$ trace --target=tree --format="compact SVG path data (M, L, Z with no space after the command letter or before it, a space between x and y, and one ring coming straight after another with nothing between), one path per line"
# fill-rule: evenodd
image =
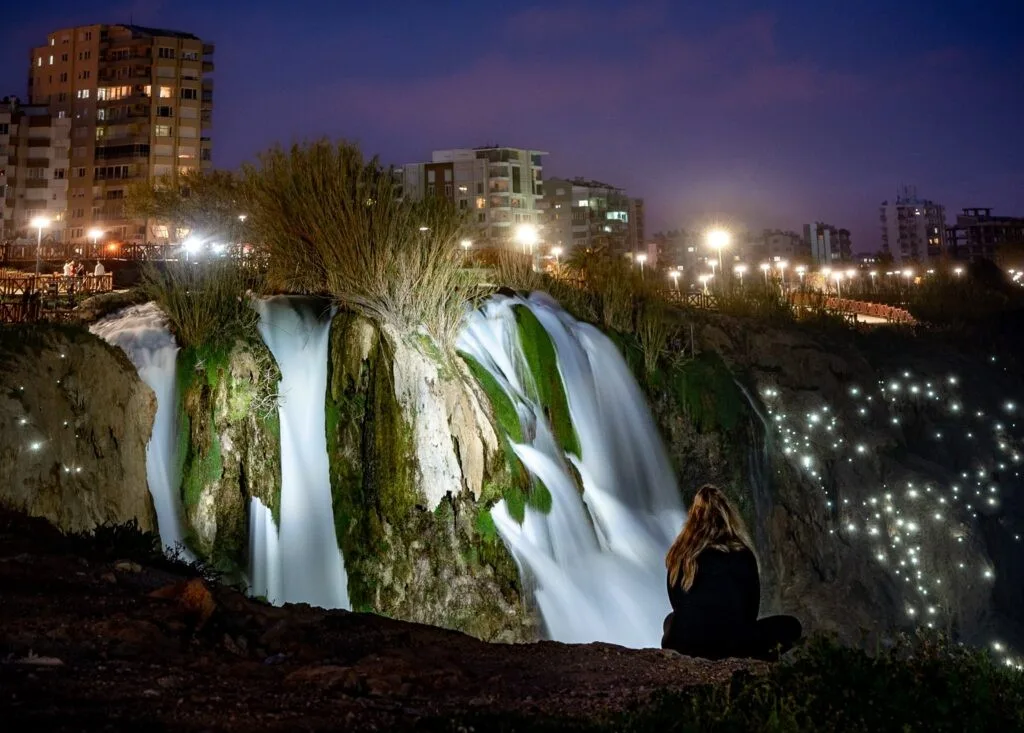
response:
M178 176L176 182L168 176L153 183L135 184L129 188L126 207L130 216L151 219L168 226L169 241L174 242L179 239L178 230L187 230L188 234L209 242L232 243L241 241L245 235L246 208L239 179L235 174L225 171L191 171Z

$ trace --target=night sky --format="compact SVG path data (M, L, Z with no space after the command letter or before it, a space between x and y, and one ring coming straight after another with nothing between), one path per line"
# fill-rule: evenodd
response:
M648 233L675 226L701 226L716 219L734 226L793 228L815 218L852 229L855 251L878 249L878 204L904 184L916 185L919 194L947 205L947 220L962 206L992 206L1000 213L1024 215L1024 7L1022 0L949 1L941 11L932 0L773 3L591 0L587 2L368 2L143 0L118 2L43 1L6 3L0 39L0 93L24 95L29 49L56 28L94 22L126 22L185 30L216 43L214 154L217 166L232 168L272 143L325 135L349 139L395 163L428 159L431 149L496 144L547 149L545 176L582 175L618 185L648 201Z

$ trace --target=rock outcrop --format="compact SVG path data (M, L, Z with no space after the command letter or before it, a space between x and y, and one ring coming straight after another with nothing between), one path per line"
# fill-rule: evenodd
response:
M105 523L119 524L135 519L142 529L156 530L156 519L146 477L146 449L156 409L155 398L123 353L77 326L3 326L0 335L0 501L38 517L44 517L66 531L84 531Z
M463 364L442 354L426 336L408 338L382 331L363 317L342 311L332 324L330 373L327 400L327 432L337 536L343 549L353 609L375 611L389 616L461 630L483 639L513 641L535 637L535 622L525 605L517 568L496 533L487 510L498 494L484 490L504 471L504 459L485 404Z
M280 434L276 392L281 373L265 344L253 338L224 347L186 348L178 354L178 393L182 494L187 526L186 540L191 550L223 571L239 571L247 567L249 498L258 498L279 517L281 483Z

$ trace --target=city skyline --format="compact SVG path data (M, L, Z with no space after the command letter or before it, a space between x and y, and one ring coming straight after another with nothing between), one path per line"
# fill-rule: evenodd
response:
M293 3L288 17L278 17L273 3L257 2L244 14L195 2L105 3L84 8L63 0L41 7L15 6L0 55L0 94L25 96L29 50L56 28L95 22L129 22L192 32L217 44L218 110L213 129L216 166L231 169L271 144L324 135L349 139L391 164L427 158L431 150L492 144L548 149L544 175L601 179L646 199L647 232L719 222L741 229L776 228L797 230L810 221L828 221L850 229L855 251L873 251L881 245L878 207L905 183L946 207L947 217L967 206L984 206L1009 215L1024 210L1024 152L1015 144L1014 127L1024 111L1024 91L1012 76L1024 61L1024 48L1012 32L1024 9L996 1L981 9L962 2L940 12L923 3L868 3L829 11L803 2L769 14L737 3L718 9L680 9L666 2L521 5L513 12L470 6L427 10L414 3L397 3L386 13L365 7L333 8L326 3ZM405 23L394 21L400 7Z

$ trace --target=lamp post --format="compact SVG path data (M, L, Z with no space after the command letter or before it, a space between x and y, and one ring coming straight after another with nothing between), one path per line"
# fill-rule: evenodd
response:
M680 272L677 270L673 270L668 273L670 278L673 282L674 288L678 294L679 288L679 282Z
M869 272L870 276L872 289L872 291L875 291L875 280L877 276L877 271L873 270Z
M796 271L799 277L801 290L803 287L804 276L806 272L806 266L800 265L796 267Z
M741 263L734 266L734 273L738 276L740 285L742 289L743 283L743 279L744 275L747 270L747 265Z
M87 233L88 238L92 241L93 248L93 252L95 255L98 241L103 234L103 231L98 228L90 228Z
M843 277L843 272L839 271L832 273L836 283L837 298L841 298L841 288L840 284Z
M185 256L186 262L189 262L189 255L195 254L199 250L201 243L194 237L188 237L183 243L183 247L185 251Z
M560 267L560 257L563 252L563 247L557 246L552 248L551 253L555 257L556 263L556 268Z
M536 226L527 223L518 225L515 234L515 241L524 246L524 253L533 254L534 247L539 240L538 234Z
M777 267L780 272L783 290L785 290L786 286L785 271L788 266L788 262L784 260L777 262Z
M954 274L958 277L962 276L964 269L962 266L958 266L954 268Z
M708 245L718 252L719 268L724 272L722 249L728 246L731 240L731 234L725 229L716 228L711 230L707 233L706 238Z
M828 280L831 277L832 271L830 267L823 267L821 271L824 281L824 290L826 295L828 294L829 286Z
M41 247L41 239L43 229L49 227L50 221L46 216L38 216L31 219L30 226L37 229L37 251L35 267L35 274L37 277L40 273Z
M768 263L763 263L759 266L764 275L765 285L767 289L768 283L768 277L770 266Z
M706 296L708 294L707 281L715 276L712 274L703 274L699 276L699 280L703 287L703 292Z
M647 255L643 253L636 255L636 259L640 266L641 277L643 278L644 272L644 266L647 259Z

